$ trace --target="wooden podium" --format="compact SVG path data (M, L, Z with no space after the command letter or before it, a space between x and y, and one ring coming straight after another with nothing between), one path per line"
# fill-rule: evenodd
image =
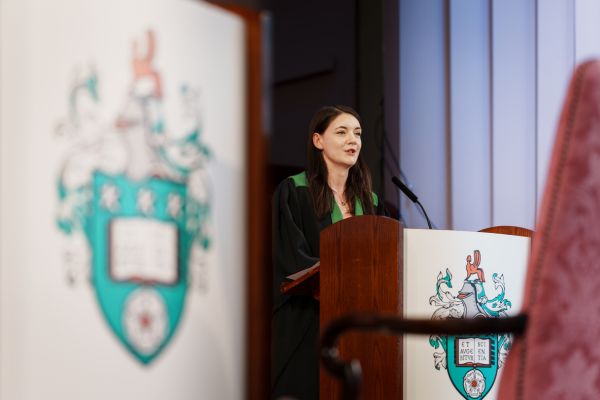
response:
M311 295L320 300L320 326L322 330L332 319L353 312L372 312L402 315L403 226L397 221L391 218L368 215L350 218L330 226L321 232L320 243L321 265L295 281L281 285L284 293ZM385 336L362 333L353 333L343 337L339 346L342 359L359 359L363 369L363 399L402 399L402 339L394 336ZM341 384L327 374L321 366L320 379L320 399L337 399L341 397Z

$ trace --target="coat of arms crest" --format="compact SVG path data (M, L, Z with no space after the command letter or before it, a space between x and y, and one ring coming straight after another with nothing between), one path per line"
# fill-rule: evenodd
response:
M434 365L437 370L446 369L453 386L467 400L477 400L485 398L494 384L498 370L503 364L511 344L511 336L506 335L483 335L475 337L451 336L431 336L429 342L434 349ZM452 293L452 274L448 268L444 275L441 271L437 276L436 293L428 299L430 304L436 307L431 319L470 318L494 318L506 316L506 311L513 305L505 296L505 285L503 275L491 274L495 293L490 297L490 288L486 286L485 270L481 267L481 252L476 250L466 257L466 276L458 293Z
M148 30L145 41L134 41L132 63L132 80L126 91L125 100L115 116L106 117L100 95L98 74L93 67L76 73L69 95L69 114L57 128L57 133L69 143L69 151L64 160L58 181L59 211L57 218L58 227L75 243L65 254L69 279L75 279L82 266L86 266L102 312L110 327L125 347L142 363L148 364L165 348L178 326L184 307L189 278L204 261L205 253L211 246L210 222L211 192L206 168L212 154L201 139L202 127L199 92L186 85L181 86L179 92L179 118L174 122L178 129L168 128L163 110L165 101L161 75L154 64L156 41L154 33Z

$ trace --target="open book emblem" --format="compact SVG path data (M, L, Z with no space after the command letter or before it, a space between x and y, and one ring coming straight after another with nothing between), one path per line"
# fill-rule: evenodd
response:
M453 386L466 400L483 399L489 393L496 379L498 369L502 367L512 340L508 334L501 335L483 335L475 337L457 336L430 336L430 345L436 349L433 354L435 369L446 369ZM461 288L456 294L452 293L452 274L448 268L445 274L441 272L437 276L436 293L428 299L430 304L436 307L431 319L474 318L493 318L506 316L506 312L512 305L505 295L504 275L492 274L494 294L490 299L491 288L486 288L485 271L480 267L481 253L476 249L473 254L466 257L466 275Z
M175 331L183 309L187 287L188 256L192 237L185 228L185 219L183 213L169 213L169 198L186 199L186 186L172 181L153 179L133 182L123 176L112 176L96 172L93 182L93 197L92 212L85 226L92 250L92 280L101 309L112 330L131 353L144 363L149 363L165 346Z

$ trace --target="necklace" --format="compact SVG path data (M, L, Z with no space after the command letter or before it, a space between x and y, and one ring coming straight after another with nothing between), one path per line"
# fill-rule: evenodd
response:
M338 202L339 202L342 207L345 207L347 203L347 201L342 199L342 198L335 189L331 189L334 195L334 197L336 197Z

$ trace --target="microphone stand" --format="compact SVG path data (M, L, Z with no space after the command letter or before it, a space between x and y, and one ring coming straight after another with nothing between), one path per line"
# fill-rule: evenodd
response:
M393 175L392 181L410 200L414 203L419 206L423 213L427 222L429 229L433 229L431 222L422 204L418 201L418 197L397 177Z
M422 210L427 222L429 229L433 229L432 226L431 222L424 208L421 203L417 200L414 203L418 205L421 209Z

